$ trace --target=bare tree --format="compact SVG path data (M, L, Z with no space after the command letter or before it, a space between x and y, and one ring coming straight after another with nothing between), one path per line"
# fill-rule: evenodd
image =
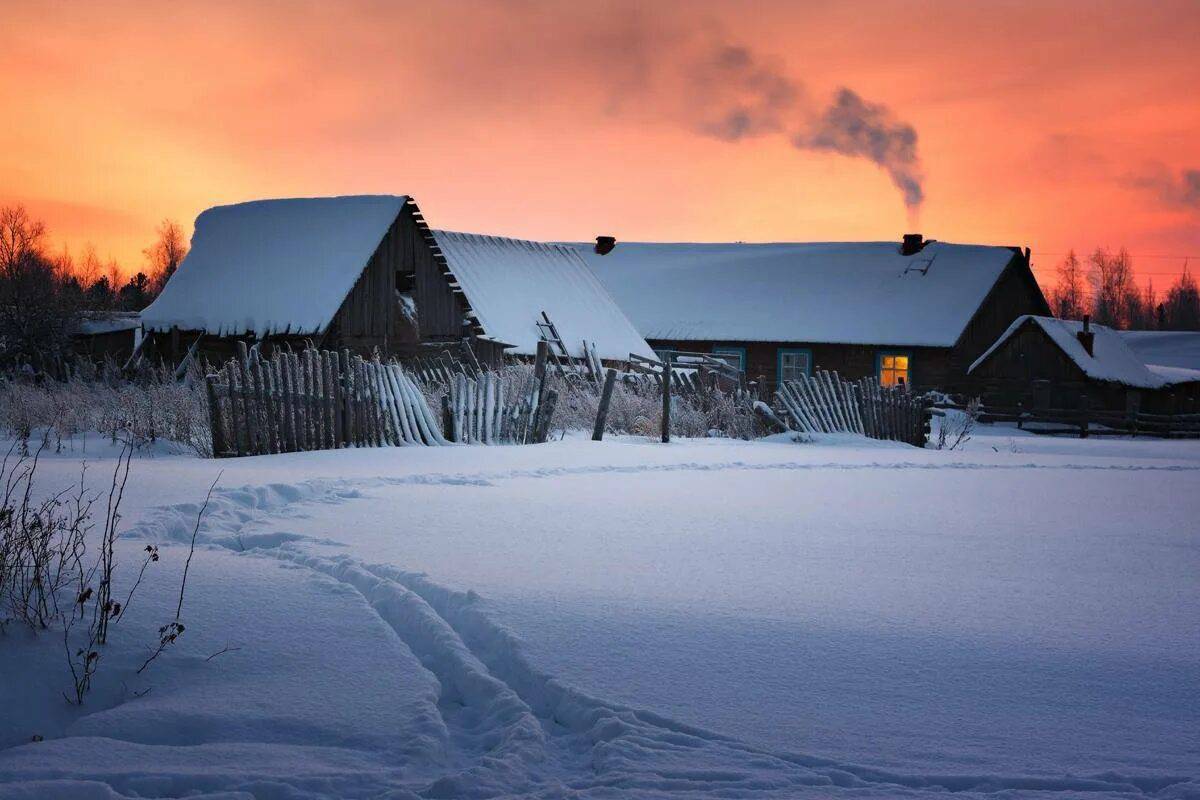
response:
M1200 330L1200 292L1186 262L1178 280L1169 290L1166 297L1163 314L1165 326L1172 330Z
M1099 248L1089 257L1090 273L1089 277L1093 287L1092 314L1097 323L1116 328L1128 327L1132 305L1140 302L1140 296L1133 279L1132 260L1127 250L1122 247L1115 255L1104 248Z
M1056 316L1062 319L1077 319L1082 316L1086 307L1086 302L1082 266L1073 248L1057 267L1058 282L1051 296L1051 305Z
M68 327L73 310L67 306L67 298L59 286L54 265L45 252L45 224L31 218L23 205L0 208L0 362L10 366L27 365L36 369L46 369L57 362L66 351L68 340Z
M187 255L188 248L182 227L176 222L168 218L163 220L157 229L158 239L153 245L144 251L149 263L150 290L155 294L159 293Z

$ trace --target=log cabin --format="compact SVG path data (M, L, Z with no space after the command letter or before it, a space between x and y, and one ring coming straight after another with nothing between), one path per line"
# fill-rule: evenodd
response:
M1044 316L1021 316L968 368L978 392L997 405L1012 406L1022 403L1045 408L1078 409L1084 396L1090 408L1127 412L1175 413L1195 410L1200 398L1200 371L1176 366L1145 363L1120 332L1090 322L1086 316L1082 321L1065 320Z
M198 340L201 353L215 360L231 356L238 340L273 346L310 342L324 348L409 357L428 347L468 345L480 361L498 365L506 354L528 355L536 352L543 312L554 322L568 351L582 350L585 338L604 361L628 360L630 353L653 353L573 247L431 230L413 199L406 196L349 196L263 200L211 208L198 215L190 252L157 299L141 313L149 347L165 358L178 359Z
M575 245L653 348L718 353L737 363L769 393L779 380L820 369L835 371L848 380L877 375L882 384L954 391L966 384L968 367L1014 319L1024 314L1049 314L1049 307L1030 269L1029 251L1018 248L955 244L933 241L911 233L902 242L846 243L709 244L621 243L611 246Z

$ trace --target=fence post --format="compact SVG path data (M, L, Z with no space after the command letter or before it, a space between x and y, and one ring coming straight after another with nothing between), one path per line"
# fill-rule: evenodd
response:
M1090 401L1086 394L1082 394L1079 399L1080 417L1080 438L1087 438L1089 434Z
M558 398L558 391L551 390L546 393L544 404L539 409L537 424L534 440L537 443L543 443L547 441L550 430L550 426Z
M231 431L236 452L239 457L245 455L245 450L243 446L241 432L239 428L237 408L239 404L237 390L235 383L235 371L233 363L229 361L224 368L227 378L227 385L230 413Z
M673 356L672 352L667 352L663 359L662 407L661 442L670 443L671 388L673 371L672 366Z
M593 441L598 441L602 440L616 377L616 370L611 368L606 372L602 391L600 399L592 437Z
M216 390L217 375L209 374L205 378L209 410L213 457L220 458L225 450L224 438L221 423L219 405L219 400Z

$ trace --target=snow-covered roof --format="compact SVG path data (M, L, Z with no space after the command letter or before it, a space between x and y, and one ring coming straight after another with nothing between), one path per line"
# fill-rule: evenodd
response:
M74 335L88 336L104 334L136 329L141 325L140 314L136 312L92 312L86 311L80 313L73 326Z
M1134 352L1146 363L1164 366L1200 370L1200 332L1192 331L1121 331L1120 335Z
M581 353L583 340L594 343L601 359L626 360L631 353L653 357L652 350L575 249L569 246L456 232L434 231L434 236L487 337L513 346L512 353L534 354L541 334L536 324L544 310L550 318L571 354Z
M207 209L197 217L190 252L158 298L142 312L143 325L150 330L167 330L174 326L187 330L203 330L214 335L235 335L251 332L259 336L281 333L305 334L321 331L330 323L408 198L404 196L347 196L343 197L262 200Z
M913 256L900 255L898 242L868 243L682 244L654 243L619 243L609 255L595 255L592 245L575 245L642 334L649 339L810 342L952 347L1016 253L1013 248L931 242Z
M1025 315L1015 320L1009 327L969 368L968 373L972 372L987 359L1022 327L1028 324L1034 324L1041 328L1055 345L1090 378L1100 381L1110 381L1137 388L1157 389L1172 384L1200 380L1200 371L1156 366L1147 366L1129 346L1121 334L1105 326L1091 324L1090 329L1094 335L1093 352L1090 356L1076 335L1083 330L1083 322L1038 316Z

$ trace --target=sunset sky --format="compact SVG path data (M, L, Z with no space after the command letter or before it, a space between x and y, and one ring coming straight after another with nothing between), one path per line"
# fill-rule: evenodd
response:
M911 229L945 240L1031 246L1044 282L1065 249L1127 245L1141 274L1165 287L1189 256L1200 258L1200 2L966 2L759 3L371 2L38 3L2 0L5 23L0 29L0 203L21 202L48 224L55 249L93 243L101 255L138 269L158 221L170 216L186 226L207 206L264 197L372 193L412 194L435 227L545 239L586 239L605 232L624 240L891 240ZM908 209L898 184L925 197Z

